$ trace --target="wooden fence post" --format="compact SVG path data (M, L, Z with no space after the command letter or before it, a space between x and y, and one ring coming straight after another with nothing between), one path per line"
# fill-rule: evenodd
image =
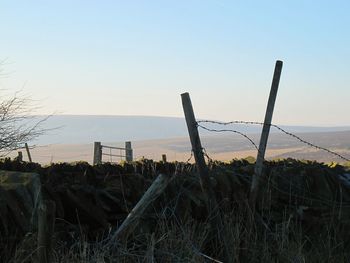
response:
M50 263L51 261L52 240L54 231L55 217L56 206L54 201L44 201L39 205L38 214L38 245L37 254L39 263Z
M196 165L200 175L200 181L203 192L207 195L208 199L208 204L210 209L217 206L214 192L211 186L208 167L205 162L202 145L201 144L200 138L197 127L197 123L195 117L190 97L188 93L181 94L184 113L188 130Z
M133 160L133 152L132 148L131 143L132 142L128 141L126 142L125 143L125 149L126 161L128 162L132 162Z
M256 163L250 191L249 199L249 203L252 210L256 209L255 208L257 198L262 182L262 178L263 165L268 138L273 114L274 107L278 89L282 69L283 61L276 61L274 73L270 93L268 103L266 111L264 123L260 140Z
M102 149L101 142L94 142L94 152L93 165L101 164L102 162Z
M145 193L132 210L122 224L118 229L112 236L109 242L110 245L114 246L116 242L123 243L127 238L130 234L137 226L144 213L147 209L153 202L157 198L162 194L164 190L170 182L172 177L168 174L159 174L159 175Z
M166 154L162 154L162 162L165 163L167 162L167 158Z
M25 143L25 146L28 158L29 162L32 163L32 160L29 148L27 143Z
M17 161L22 162L23 160L23 155L21 151L18 151Z
M209 174L209 170L205 162L204 156L196 121L189 93L185 93L181 94L183 108L187 126L194 156L196 164L200 177L200 182L202 190L206 196L206 204L209 216L215 211L216 211L213 216L211 216L210 222L212 230L214 229L218 229L217 235L219 240L224 243L225 262L233 262L233 257L231 251L228 247L228 245L220 212L215 210L219 209L216 199L215 193L211 185Z

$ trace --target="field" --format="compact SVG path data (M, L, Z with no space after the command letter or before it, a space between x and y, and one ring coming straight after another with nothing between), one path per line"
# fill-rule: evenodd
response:
M321 162L343 162L345 161L326 152L309 147L284 134L272 133L269 139L266 155L267 160L292 157L291 158L310 160L315 160ZM132 146L134 150L134 158L137 160L143 157L160 161L162 154L166 154L169 161L186 161L190 156L190 145L188 137L177 137L179 138L153 140L133 141ZM210 157L216 160L227 161L237 158L244 158L248 156L256 157L257 151L246 139L237 135L218 134L210 136L202 136L203 145L206 149ZM64 162L83 161L92 162L93 152L93 143L88 144L55 144L44 146L39 146L31 150L34 161L44 164L48 164L52 162ZM350 131L342 131L340 132L318 132L298 133L297 135L315 144L337 152L350 159ZM258 145L259 139L259 134L251 134L250 136ZM123 146L124 142L103 142L108 145L115 145ZM120 159L115 159L105 158L104 161L120 161ZM10 156L14 157L17 153L14 153ZM26 155L24 151L24 159L26 159Z
M132 141L135 162L127 163L113 157L104 156L104 164L92 166L93 144L56 144L31 148L32 159L42 164L14 161L7 159L0 163L1 170L39 173L43 187L43 199L54 201L56 207L55 218L55 230L51 240L54 248L51 257L52 262L226 262L229 257L232 262L346 262L350 259L349 220L350 184L349 167L336 164L346 161L326 151L306 146L290 137L272 132L269 142L263 177L265 186L259 195L256 211L252 211L248 201L249 191L254 171L254 158L240 159L250 156L256 157L256 150L246 139L235 135L222 135L202 136L202 142L208 154L210 180L219 205L215 212L206 210L207 202L201 188L197 171L193 158L187 161L191 155L188 138ZM24 227L23 214L29 218L28 207L33 207L23 197L28 196L18 182L13 189L4 183L5 191L0 191L0 196L3 200L1 224L1 257L7 262L36 262L38 248L36 227L28 232L28 222ZM115 240L114 233L127 217L146 191L161 173L169 175L172 179L166 189L143 213L134 229L122 240ZM338 153L347 158L350 154L350 131L335 132L301 133L296 135L311 143ZM258 145L259 134L251 134L250 138ZM168 162L158 162L162 155L166 153ZM219 216L221 223L212 223L210 219ZM123 143L105 142L106 145L123 146ZM3 182L11 178L4 173ZM294 159L301 159L309 161L298 161Z

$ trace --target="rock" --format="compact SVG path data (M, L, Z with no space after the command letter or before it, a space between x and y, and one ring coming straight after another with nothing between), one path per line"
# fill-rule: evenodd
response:
M15 225L11 222L16 222L17 228L23 234L29 231L36 229L37 221L37 208L42 197L41 192L40 174L33 173L13 172L0 170L0 225L1 230L6 234L9 233L9 228Z

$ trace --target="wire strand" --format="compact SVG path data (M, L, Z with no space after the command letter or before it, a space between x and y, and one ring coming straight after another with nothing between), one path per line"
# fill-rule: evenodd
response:
M222 125L226 126L229 125L236 124L257 125L263 125L265 124L261 122L251 121L240 121L238 120L226 122L209 120L201 120L197 121L197 126L205 130L213 132L231 132L236 133L244 137L249 140L254 147L259 151L259 150L255 143L245 134L236 130L230 129L214 129L208 128L200 124L201 123L208 123ZM285 134L291 137L292 137L300 142L309 146L310 147L320 150L322 150L340 158L343 160L348 161L350 162L350 159L345 157L342 155L338 153L321 146L316 145L307 141L296 135L288 131L287 131L279 126L274 124L270 124L270 126L275 128Z

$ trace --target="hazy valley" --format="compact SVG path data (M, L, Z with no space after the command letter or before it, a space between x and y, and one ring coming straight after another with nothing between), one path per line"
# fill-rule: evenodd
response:
M62 116L53 116L46 121L44 128L53 129L31 144L36 146L31 150L33 159L38 162L43 163L70 161L85 161L92 162L93 150L93 141L100 141L106 145L123 147L125 141L131 141L134 152L134 158L139 159L143 157L159 160L162 154L166 154L169 161L186 161L190 156L190 145L184 118L137 116ZM213 133L200 129L203 145L211 158L225 161L250 156L256 156L257 152L252 143L242 136L228 132ZM295 139L272 128L270 136L266 155L267 159L290 157L300 159L307 159L325 162L335 161L342 162L343 160L324 151L309 147ZM350 127L318 127L296 126L281 126L286 130L296 134L303 139L314 144L337 152L350 158ZM260 137L261 125L236 125L221 127L212 124L206 126L212 128L230 128L244 133L258 145ZM104 161L118 161L121 159L108 157ZM17 154L12 152L12 156Z

